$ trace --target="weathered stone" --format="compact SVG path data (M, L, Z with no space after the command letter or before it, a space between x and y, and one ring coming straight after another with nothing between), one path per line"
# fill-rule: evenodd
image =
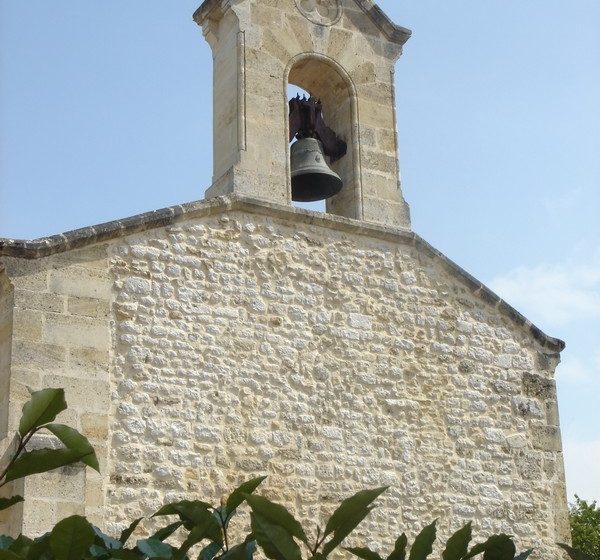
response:
M556 399L556 389L554 380L543 377L540 375L532 373L523 373L523 392L529 397L537 398L541 400Z
M533 444L535 449L552 452L561 452L562 448L560 430L557 426L534 425L532 429Z

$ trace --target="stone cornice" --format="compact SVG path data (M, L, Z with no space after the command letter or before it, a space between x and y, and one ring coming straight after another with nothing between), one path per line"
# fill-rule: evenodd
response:
M384 36L390 41L397 44L404 45L412 35L412 31L401 26L395 24L376 3L371 0L354 0L358 5L381 31ZM222 6L224 0L205 0L193 16L194 21L200 25L208 18L213 10L218 9Z
M545 349L552 352L561 352L565 347L565 343L558 339L548 336L492 291L415 233L409 230L396 229L342 217L279 205L238 195L233 195L175 206L99 225L84 228L58 235L35 240L0 239L0 257L4 256L27 259L37 259L142 232L171 225L183 221L234 211L242 211L309 225L315 225L401 244L414 246L425 254L438 261L447 272L468 286L474 295L507 315L515 324L528 330L535 340Z

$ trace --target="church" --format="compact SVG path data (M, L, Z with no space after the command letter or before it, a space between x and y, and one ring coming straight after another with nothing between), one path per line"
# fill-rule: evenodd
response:
M63 517L79 513L110 532L176 498L198 498L216 503L244 479L268 474L263 493L290 507L304 523L325 516L344 498L359 490L386 485L390 487L358 532L388 550L401 531L411 534L436 518L445 537L472 519L478 536L499 531L515 536L520 549L537 547L537 558L559 558L554 542L569 540L569 532L562 449L554 375L565 343L549 336L414 232L400 182L395 107L395 66L412 32L393 23L372 0L206 0L193 16L212 49L214 64L214 181L202 200L34 241L0 239L0 438L3 451L16 428L29 388L64 387L69 407L64 420L89 438L100 457L101 473L71 467L15 483L26 502L0 514L0 534L42 534ZM295 208L293 202L326 199L326 213ZM287 99L290 83L311 95Z

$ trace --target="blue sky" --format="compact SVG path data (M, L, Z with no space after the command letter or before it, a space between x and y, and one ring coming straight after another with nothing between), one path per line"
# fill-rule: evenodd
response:
M403 190L412 210L414 230L492 288L551 335L565 339L569 344L557 373L569 492L600 500L600 174L600 2L596 0L382 0L379 4L395 21L414 30L397 69L397 98ZM127 2L67 0L61 2L0 0L0 237L33 238L201 198L211 181L211 55L199 29L190 20L199 1L131 0Z

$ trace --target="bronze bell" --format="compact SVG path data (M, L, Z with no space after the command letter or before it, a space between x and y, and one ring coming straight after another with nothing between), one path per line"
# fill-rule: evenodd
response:
M311 202L329 198L339 193L343 185L341 178L333 171L329 167L326 161L322 143L314 138L303 138L294 143L291 147L291 168L292 200L300 202Z
M339 193L343 187L343 181L328 165L326 155L332 163L344 156L347 150L346 142L337 137L334 131L327 127L323 119L321 102L313 97L308 99L298 96L290 101L290 143L295 137L298 141L291 145L291 166L292 200L299 202L311 202L329 198Z

